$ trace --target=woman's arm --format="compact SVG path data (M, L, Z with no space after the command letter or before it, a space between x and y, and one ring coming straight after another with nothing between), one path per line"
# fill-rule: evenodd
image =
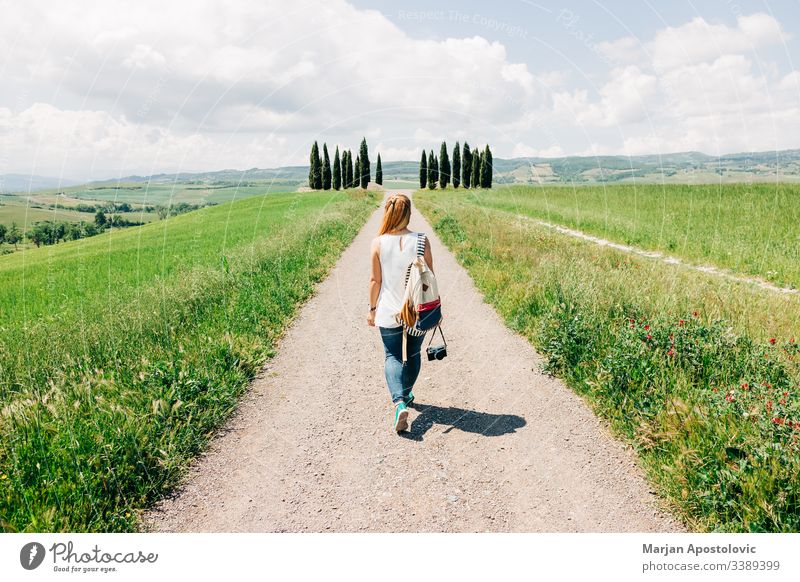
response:
M372 243L370 255L371 259L371 272L369 284L369 310L367 321L369 326L375 326L375 310L371 308L378 306L377 305L382 280L380 258L380 238L375 238Z

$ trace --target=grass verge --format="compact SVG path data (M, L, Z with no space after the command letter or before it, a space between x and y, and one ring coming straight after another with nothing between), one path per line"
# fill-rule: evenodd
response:
M35 287L21 294L17 288L5 293L18 307L28 299L35 317L6 315L0 340L0 525L3 531L135 531L138 513L175 484L188 461L202 449L215 428L228 416L263 362L273 354L276 343L300 305L307 299L376 206L374 194L357 191L272 195L206 210L203 234L218 228L229 233L238 220L247 235L221 253L214 236L195 238L197 215L167 220L177 241L190 241L182 246L140 247L138 261L159 260L159 269L144 265L137 273L118 273L117 285L81 295L80 281L64 282L73 294L57 304L54 298L41 302ZM73 262L76 256L100 252L95 245L107 245L98 264L83 262L81 268L90 280L114 269L118 259L127 265L137 238L120 243L108 236L104 241L77 241L72 248L28 257L24 272L36 281L63 271L59 258ZM5 288L23 285L19 277L2 281ZM146 240L152 235L153 224L140 235Z
M800 531L800 446L800 374L796 336L800 319L800 300L639 257L567 237L483 204L482 192L417 192L414 201L509 326L525 336L546 356L548 371L558 375L583 396L617 433L635 446L647 475L674 510L692 529L703 531Z

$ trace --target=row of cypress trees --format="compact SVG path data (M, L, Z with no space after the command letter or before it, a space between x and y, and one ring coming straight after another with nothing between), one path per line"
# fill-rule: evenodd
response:
M354 164L351 150L343 150L341 158L337 144L333 161L333 168L331 165L326 142L323 146L323 154L320 158L318 143L314 142L311 149L308 184L311 189L323 190L359 187L366 189L371 179L371 166L366 139L363 138ZM376 165L375 180L376 184L382 184L382 166L380 154L378 154Z
M465 142L462 149L457 141L452 154L452 167L446 143L442 141L439 156L435 156L432 149L428 154L423 150L420 161L419 174L420 188L434 189L437 185L442 189L446 188L447 184L452 182L454 188L461 186L465 188L492 188L493 167L492 154L488 143L482 152L477 149L471 150L469 144Z

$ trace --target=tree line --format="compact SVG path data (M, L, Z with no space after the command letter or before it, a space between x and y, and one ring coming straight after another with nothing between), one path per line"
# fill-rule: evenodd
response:
M420 188L435 189L438 183L439 188L444 189L450 183L457 189L460 185L464 188L491 188L493 176L493 163L491 150L488 143L482 152L476 148L471 150L468 143L464 142L463 148L456 141L452 156L452 166L446 143L442 141L439 156L435 156L432 149L428 154L423 150L419 166L419 180Z
M101 233L111 228L118 228L143 225L145 222L131 221L126 219L117 214L108 216L101 210L97 210L93 222L82 221L78 222L60 221L39 221L32 225L27 231L23 232L14 221L8 228L0 223L0 244L5 243L13 245L16 250L19 244L27 239L37 247L90 237Z
M341 156L337 144L332 165L329 156L327 144L323 142L323 152L321 157L317 141L311 146L308 183L311 189L320 190L337 190L358 187L366 189L371 180L371 164L366 139L363 137L354 163L351 150L343 150ZM378 154L376 162L375 183L382 185L382 163L380 154Z

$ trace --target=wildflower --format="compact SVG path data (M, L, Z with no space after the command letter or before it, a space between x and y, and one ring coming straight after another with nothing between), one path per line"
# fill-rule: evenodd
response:
M733 402L735 399L735 395L734 397L733 393L730 392L726 394L725 400L729 402Z
M671 356L670 357L675 355L675 353L674 349L670 348L671 349L667 352L667 356Z
M644 330L646 331L650 330L650 326L649 324L644 326Z
M718 391L718 388L716 387L715 387L711 390L715 393L719 392Z
M652 335L648 333L646 337L648 339L646 340L650 340L652 339Z
M766 408L768 411L772 409L772 402L771 400L766 402Z
M744 390L748 390L749 388L749 383L745 382L741 384L741 388Z
M775 345L776 343L776 338L770 338L769 342L771 345Z
M783 394L784 397L788 397L789 393L788 391L784 391Z
M685 322L685 320L681 319L679 321L679 325L682 326L684 326Z
M699 317L699 313L698 311L694 311L692 315L696 318Z
M776 417L772 419L772 422L777 425L781 425L785 422L783 418Z

